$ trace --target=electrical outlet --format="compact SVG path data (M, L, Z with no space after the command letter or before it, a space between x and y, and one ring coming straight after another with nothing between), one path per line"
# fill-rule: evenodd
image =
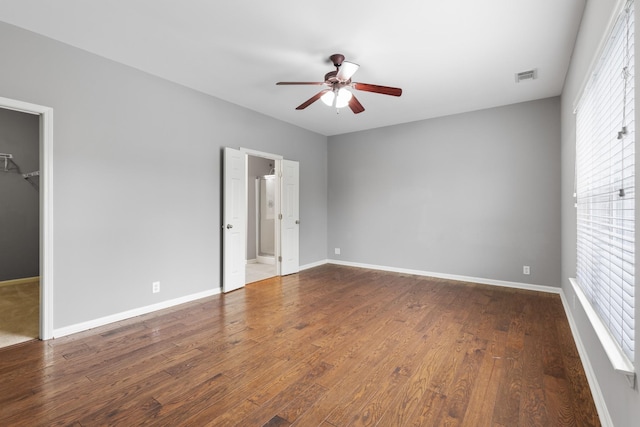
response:
M341 250L340 248L336 248L335 247L334 252L336 255L340 255L341 254Z
M523 274L526 275L530 275L530 266L523 266Z
M158 281L152 283L152 292L155 293L159 293L160 291L160 282Z

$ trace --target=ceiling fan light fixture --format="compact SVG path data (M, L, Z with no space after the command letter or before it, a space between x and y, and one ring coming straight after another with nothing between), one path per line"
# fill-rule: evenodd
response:
M344 88L342 88L337 91L337 96L334 91L330 91L321 96L320 100L321 99L327 106L339 108L343 108L349 105L349 101L350 101L353 95L350 91Z
M345 82L349 81L358 69L359 65L348 61L344 61L338 70L336 77L341 81Z
M329 91L322 95L320 99L328 106L333 106L334 98L335 100L335 95L333 91Z
M341 88L338 92L336 102L336 108L343 108L349 105L349 101L350 101L353 95L350 91L344 88Z

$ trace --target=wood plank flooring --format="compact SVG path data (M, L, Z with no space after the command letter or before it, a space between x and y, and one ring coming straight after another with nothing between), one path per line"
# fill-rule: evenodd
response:
M0 350L0 426L102 425L221 426L324 426L600 426L585 375L558 295L547 294L325 264L295 275L258 282L243 289L51 341L26 343Z

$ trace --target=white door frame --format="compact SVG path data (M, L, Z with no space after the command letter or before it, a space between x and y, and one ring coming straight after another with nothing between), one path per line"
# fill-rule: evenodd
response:
M40 225L40 314L39 338L45 340L53 338L53 202L53 108L33 104L11 99L0 97L0 108L15 110L40 116L39 150L40 156L40 201L40 213L39 217Z
M278 183L275 187L275 212L279 214L281 211L281 189L280 187L281 171L283 156L275 154L263 152L251 149L240 147L240 151L245 154L245 160L248 165L248 156L259 157L274 160L274 167ZM276 276L281 276L281 264L279 261L279 257L281 254L281 221L277 220L275 222L275 253L274 255L276 267Z

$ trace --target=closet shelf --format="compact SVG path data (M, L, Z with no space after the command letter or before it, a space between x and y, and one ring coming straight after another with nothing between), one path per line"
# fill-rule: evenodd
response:
M14 162L12 154L2 153L0 153L0 166L4 172L9 172L18 171L19 173L19 168L17 164Z
M15 162L12 154L4 153L0 153L0 169L4 172L11 172L19 174L32 186L37 190L39 190L39 179L40 173L39 171L35 171L27 173L22 173L19 167Z

